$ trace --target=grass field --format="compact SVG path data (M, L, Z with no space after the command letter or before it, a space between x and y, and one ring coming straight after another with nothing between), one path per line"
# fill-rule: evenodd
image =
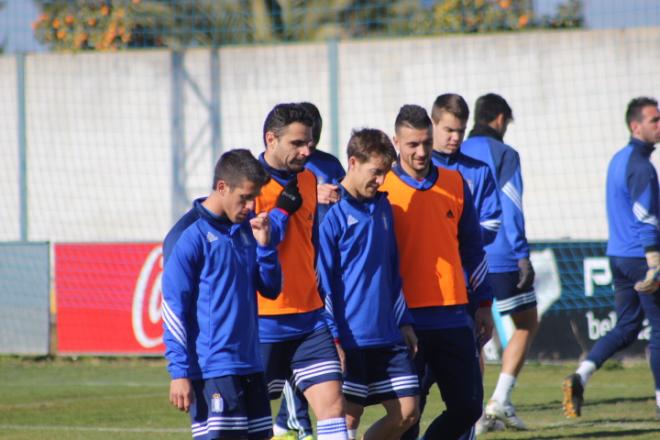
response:
M164 361L155 359L47 359L41 360L0 357L0 439L189 439L188 417L171 408L167 401L168 380ZM655 420L652 378L647 364L640 361L624 365L617 363L609 364L595 375L589 385L582 419L566 420L560 410L561 395L560 386L562 378L573 369L574 364L554 365L528 364L513 395L519 414L531 427L532 431L491 433L480 438L487 439L660 439L660 421ZM498 370L496 364L487 367L486 392L492 391ZM438 413L443 406L435 389L426 414ZM363 418L365 424L375 420L382 412L381 407L370 407ZM422 424L428 423L430 417L424 416Z

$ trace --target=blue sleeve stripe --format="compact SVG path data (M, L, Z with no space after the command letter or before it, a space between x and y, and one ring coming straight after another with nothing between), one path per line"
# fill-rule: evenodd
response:
M493 219L491 220L485 220L481 222L480 223L480 224L483 228L494 232L498 232L501 226L501 220Z
M395 317L397 323L398 325L401 321L405 312L406 306L405 301L403 297L402 291L399 291L396 302L394 307Z
M484 258L474 271L472 273L470 277L470 285L474 291L479 287L485 278L488 271L488 264L485 255Z
M334 318L334 314L332 302L330 295L326 295L325 298L325 309L330 316Z
M162 311L163 319L168 329L179 343L185 348L187 347L186 340L186 332L181 322L178 318L172 311L167 303L163 298L162 305Z
M633 206L633 212L635 216L640 222L652 225L658 227L658 220L656 216L650 214L647 209L643 207L641 203L635 202Z
M522 213L522 200L519 192L511 182L507 182L502 189L502 191L514 204Z

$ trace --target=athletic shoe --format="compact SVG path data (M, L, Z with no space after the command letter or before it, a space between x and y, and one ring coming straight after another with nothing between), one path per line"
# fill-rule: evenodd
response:
M575 373L566 377L563 382L563 400L562 404L564 413L567 418L573 418L581 416L581 409L584 399L584 388L581 381L581 377Z
M492 419L486 418L485 411L475 424L475 435L479 436L484 434L490 432L502 431L506 429L505 424L500 420L496 419Z
M526 425L515 413L515 408L512 404L508 403L504 405L495 400L490 400L486 406L485 410L486 418L492 420L498 420L504 424L507 428L515 430L526 430L528 429Z

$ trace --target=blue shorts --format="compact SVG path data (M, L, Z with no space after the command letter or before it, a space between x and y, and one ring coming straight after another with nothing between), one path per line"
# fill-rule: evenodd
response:
M243 376L233 375L203 380L192 380L195 398L190 408L190 414L192 425L192 437L197 440L207 440L229 438L263 439L272 437L272 421L269 401L264 377L262 372Z
M346 358L343 391L347 400L362 406L367 406L398 398L409 396L417 396L419 392L419 386L417 372L407 347L400 345L388 347L349 349L345 350Z
M521 290L516 287L519 281L519 274L516 270L512 272L492 273L488 273L488 280L493 291L496 299L495 305L500 315L506 315L517 312L536 307L537 303L534 288L532 287L527 290Z
M276 399L280 397L286 380L302 391L316 384L334 380L342 381L342 374L339 359L330 332L324 327L300 338L279 342L261 344L261 352L265 367L265 373L270 399Z

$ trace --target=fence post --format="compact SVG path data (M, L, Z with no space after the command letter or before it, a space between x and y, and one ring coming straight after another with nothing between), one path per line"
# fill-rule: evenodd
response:
M210 71L210 113L211 135L211 166L213 171L215 164L219 157L222 149L221 142L221 117L220 96L221 92L220 85L220 49L214 46L211 50Z
M172 221L176 221L187 208L188 204L186 193L185 147L184 86L184 56L182 52L174 50L171 54L171 143L172 165L172 198L171 211Z
M25 85L25 53L16 53L16 60L17 90L18 147L19 185L19 211L20 233L20 241L28 241L28 209L27 160L26 111L26 101L25 96L26 92Z
M328 39L327 46L329 89L330 111L330 117L331 147L332 153L335 157L339 157L340 152L339 141L339 130L340 126L339 121L339 55L338 48L339 42L337 38Z

